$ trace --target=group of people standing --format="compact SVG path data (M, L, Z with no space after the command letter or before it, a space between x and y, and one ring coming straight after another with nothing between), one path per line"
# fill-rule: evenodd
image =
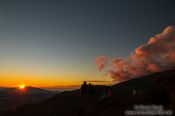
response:
M92 83L87 84L85 80L81 86L80 93L82 95L87 95L87 94L91 95L95 95L96 93L96 91L94 85L90 84Z
M80 91L81 96L82 95L95 95L96 93L96 91L95 86L90 83L88 85L86 81L85 80L81 86ZM108 88L105 88L101 94L100 99L111 98L112 96L112 89L111 91L110 87L106 87Z
M100 98L102 100L107 98L111 98L112 96L112 91L109 87L105 89L104 89Z

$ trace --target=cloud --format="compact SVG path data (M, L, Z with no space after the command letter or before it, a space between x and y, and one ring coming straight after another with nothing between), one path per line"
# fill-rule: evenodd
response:
M112 81L108 81L98 80L89 80L86 82L90 82L101 83L110 82Z
M101 71L106 65L106 57L104 56L100 56L96 58L96 63L99 71Z
M128 57L124 59L122 58L116 58L112 60L112 64L111 68L112 68L108 73L113 80L115 81L119 81L119 82L131 79L137 77L152 73L170 69L174 67L175 67L175 27L173 26L168 26L168 27L164 29L164 31L160 33L149 39L147 43L143 44L136 48L132 54ZM104 68L104 64L102 68L99 69L103 69Z

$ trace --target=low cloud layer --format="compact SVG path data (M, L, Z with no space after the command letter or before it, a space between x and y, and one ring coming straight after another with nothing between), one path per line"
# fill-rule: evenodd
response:
M101 83L110 82L112 81L108 81L98 80L89 80L86 82L90 82Z
M175 27L173 26L168 26L168 27L164 29L164 31L160 33L149 39L147 43L143 44L136 48L130 56L124 59L122 58L116 58L111 61L112 63L111 69L108 73L111 78L115 81L119 82L127 80L134 78L152 73L161 71L171 69L175 67ZM97 58L96 63L100 71L105 68L106 64L106 58L105 56L101 56Z

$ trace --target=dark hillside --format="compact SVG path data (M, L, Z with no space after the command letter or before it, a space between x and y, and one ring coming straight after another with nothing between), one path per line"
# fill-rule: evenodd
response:
M96 86L97 93L98 94L94 96L88 95L83 95L83 96L79 94L79 90L69 91L60 93L49 99L37 104L33 104L13 109L6 110L2 112L1 111L1 116L117 116L115 115L123 116L125 111L133 109L134 104L135 105L153 105L151 104L163 105L165 109L169 109L170 110L175 111L175 70L171 70L169 71L161 72L153 74L143 77L131 80L111 86L110 88L112 89L113 95L111 98L109 98L101 100L100 97L102 91L107 87L103 86ZM133 90L135 90L135 92L133 95Z

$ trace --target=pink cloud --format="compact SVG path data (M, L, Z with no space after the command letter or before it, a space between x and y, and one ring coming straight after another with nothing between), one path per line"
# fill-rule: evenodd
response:
M106 65L106 57L104 56L100 56L96 58L96 63L99 71L101 71Z
M164 31L159 34L155 35L155 36L150 38L147 43L141 45L134 50L133 54L132 54L128 57L124 59L120 58L115 58L112 62L111 70L109 72L110 77L115 81L119 81L119 82L148 74L165 70L175 67L175 27L173 26L168 26L168 27L164 29ZM105 65L105 61L106 57L105 56L101 56L97 58L97 62L99 69L100 70L104 69Z

